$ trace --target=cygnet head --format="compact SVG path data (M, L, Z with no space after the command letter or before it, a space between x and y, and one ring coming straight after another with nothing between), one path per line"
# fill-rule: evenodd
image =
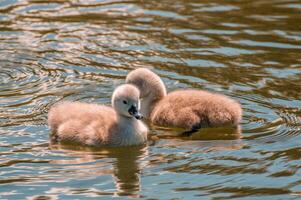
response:
M138 89L133 85L129 84L124 84L119 86L118 86L113 93L112 98L112 106L118 114L119 114L126 117L131 118L135 117L137 119L142 119L142 116L139 111L140 109L140 104L139 97L140 93Z
M146 68L139 68L132 71L127 75L126 79L126 83L135 85L140 91L141 105L141 111L144 116L148 118L153 105L159 100L166 96L166 90L165 86L163 82L157 74Z
M161 98L165 96L166 94L166 89L164 84L158 75L146 68L139 68L132 71L127 75L126 79L126 83L132 84L136 86L140 91L140 98L144 98L149 96L153 96L155 98Z

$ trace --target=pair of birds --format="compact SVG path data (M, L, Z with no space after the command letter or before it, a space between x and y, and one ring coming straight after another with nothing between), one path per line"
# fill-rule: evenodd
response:
M76 143L81 145L96 146L125 146L142 144L146 142L148 129L140 119L143 117L150 120L153 124L161 126L168 126L184 128L188 134L193 132L198 129L206 127L237 127L241 119L242 111L239 103L223 95L200 90L179 90L167 94L165 86L160 77L150 70L145 68L139 68L130 72L126 78L126 83L116 88L113 93L111 102L112 108L108 106L75 102L61 102L54 105L50 110L48 116L48 123L51 129L53 139L58 142L67 143Z

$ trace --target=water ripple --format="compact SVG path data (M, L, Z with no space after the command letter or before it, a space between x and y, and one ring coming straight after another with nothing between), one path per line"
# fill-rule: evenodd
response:
M209 1L140 1L116 0L96 1L68 0L47 2L43 1L5 1L0 1L0 168L0 198L15 199L50 199L108 197L127 197L157 199L185 199L208 198L216 199L253 198L297 199L300 195L300 185L301 95L300 73L301 59L300 5L298 1ZM137 67L147 67L160 74L169 92L181 88L203 89L228 95L241 103L244 110L241 126L238 130L218 129L202 130L188 138L178 137L179 130L152 126L150 134L159 138L145 147L114 149L92 149L74 146L54 146L48 144L49 129L46 125L46 117L50 106L61 100L77 100L87 102L110 104L110 99L113 89L124 81L126 74Z

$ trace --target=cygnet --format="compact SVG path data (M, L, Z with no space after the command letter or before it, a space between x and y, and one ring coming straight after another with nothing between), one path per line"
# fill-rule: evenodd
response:
M241 105L236 101L226 96L206 91L193 89L181 90L174 91L167 94L165 86L159 76L150 70L145 68L138 68L129 73L126 78L126 83L135 85L140 90L141 106L141 113L155 125L164 126L169 126L187 129L187 133L193 132L201 128L214 127L237 127L241 120L242 112Z
M141 120L142 116L139 111L140 107L140 103L139 99L140 91L134 86L127 83L116 88L112 96L112 107L101 105L91 104L76 102L60 102L51 107L48 116L48 123L52 132L52 138L61 143L76 143L81 145L94 146L122 146L139 145L146 142L148 129Z

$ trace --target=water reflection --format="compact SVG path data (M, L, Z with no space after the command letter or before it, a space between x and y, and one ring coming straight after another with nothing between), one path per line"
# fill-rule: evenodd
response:
M94 188L93 190L90 189L80 190L78 194L93 195L106 195L110 194L114 196L119 196L140 197L141 186L141 182L140 178L143 167L145 164L144 158L148 155L148 147L145 146L117 148L100 148L78 147L62 145L52 145L50 149L64 151L67 157L76 157L75 159L67 160L56 160L49 162L52 164L66 165L71 167L66 167L59 173L68 173L76 179L86 179L90 177L104 176L108 175L112 176L115 184L115 192L102 192ZM49 193L54 193L62 192L62 188L53 189L53 187ZM75 189L69 189L64 192L74 192ZM111 168L108 164L113 166Z
M226 128L228 127L207 128L203 128L188 135L185 134L185 130L178 128L172 128L156 126L151 124L148 125L152 128L150 129L156 130L156 135L151 132L149 134L151 139L153 134L154 135L159 138L167 139L171 139L194 140L237 140L241 138L242 137L241 132L241 128L240 126L231 128L233 127Z

